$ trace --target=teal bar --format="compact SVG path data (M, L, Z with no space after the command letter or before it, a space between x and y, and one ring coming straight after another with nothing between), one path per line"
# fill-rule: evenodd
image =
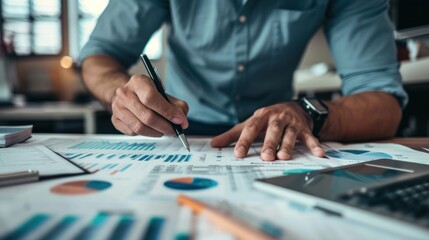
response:
M116 226L111 235L109 238L109 240L118 240L127 239L127 237L134 223L134 219L133 216L129 215L123 215Z
M79 219L75 216L66 216L48 232L42 237L41 238L41 239L46 240L50 240L61 239L62 235Z
M174 238L174 240L190 240L191 238L191 236L187 233L181 233L177 234Z
M43 214L39 214L35 215L30 219L25 222L19 227L10 233L0 238L2 240L16 240L23 239L45 223L50 217L49 215Z
M147 229L142 239L145 240L158 240L164 223L165 219L160 217L154 217L150 219Z
M86 226L83 230L82 228L81 232L73 239L78 240L90 240L95 238L97 232L107 220L109 217L109 215L105 213L99 213L92 221L90 225Z

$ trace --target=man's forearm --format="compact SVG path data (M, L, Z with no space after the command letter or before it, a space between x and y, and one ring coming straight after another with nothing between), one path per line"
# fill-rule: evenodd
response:
M402 116L402 112L398 102L392 95L382 92L366 92L344 97L330 102L325 102L329 109L329 115L321 132L321 140L330 141L352 141L367 140L389 138L394 136Z
M115 90L127 83L130 77L125 70L118 61L111 57L103 55L98 55L96 56L92 56L84 60L82 67L82 75L84 83L87 89L104 105L107 110L111 111L112 100L115 94Z

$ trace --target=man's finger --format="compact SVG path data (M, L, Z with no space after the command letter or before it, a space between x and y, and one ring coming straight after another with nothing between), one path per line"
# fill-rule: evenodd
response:
M312 153L314 155L318 157L323 157L325 156L325 152L324 150L317 139L311 133L307 132L303 132L300 139L307 147Z
M169 95L168 96L169 100L174 106L178 107L182 110L186 117L189 111L189 107L187 103L186 102ZM189 127L189 123L187 119L187 117L184 122L183 122L181 126L185 129Z
M114 116L120 120L123 123L132 131L136 134L139 135L151 136L155 137L159 137L163 135L162 133L155 130L141 122L138 118L127 109L121 109L114 112Z
M285 127L285 122L280 119L275 119L269 123L264 142L262 150L261 155L262 160L268 161L272 161L275 160L277 149L278 146Z
M294 126L287 126L284 131L284 134L279 149L277 153L277 158L283 160L287 160L292 159L293 155L293 149L295 145L298 131Z
M141 76L142 83L141 83L143 91L136 91L136 94L141 102L146 106L156 112L164 118L171 122L176 124L183 125L187 124L187 120L184 112L180 108L175 106L167 101L158 91L152 82L145 76Z
M211 140L211 146L217 148L227 147L227 146L236 141L237 141L241 133L243 128L243 124L238 124L229 130L215 137Z
M112 120L111 118L112 123L116 129L125 134L128 135L133 136L137 134L135 133L130 129L120 120L117 118L112 116Z
M168 135L174 135L174 132L172 128L171 123L161 116L141 103L136 95L132 94L132 96L127 99L128 101L126 105L130 112L134 114L141 122L159 132Z
M242 158L246 157L249 149L251 145L264 129L266 124L263 122L266 120L263 120L257 117L254 117L250 119L251 120L245 122L245 125L236 144L234 151L234 155L238 158Z

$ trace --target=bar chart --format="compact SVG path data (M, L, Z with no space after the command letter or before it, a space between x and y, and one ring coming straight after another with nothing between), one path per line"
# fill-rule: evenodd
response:
M102 173L112 175L120 174L121 173L125 173L132 169L133 164L132 163L128 164L110 163L105 164L99 163L78 163L81 167L85 169L94 174L97 173Z
M152 216L143 219L136 216L131 213L121 213L123 214L104 212L99 212L92 216L82 216L74 214L65 214L60 216L47 213L36 213L25 220L13 229L5 234L4 236L0 236L0 239L26 239L34 235L41 236L37 239L51 240L56 239L77 239L81 240L100 239L135 239L156 240L161 239L161 232L165 224L166 219L162 216Z
M191 161L192 154L149 154L141 153L143 154L131 153L108 153L86 152L67 152L61 154L70 160L77 160L77 161L81 160L85 161L86 160L102 160L121 161L125 161L129 160L133 161L152 162L179 163L183 163Z
M105 150L132 150L147 151L151 151L155 149L156 147L156 143L154 142L123 142L107 141L101 140L103 141L84 141L76 144L69 147L69 149L80 149Z

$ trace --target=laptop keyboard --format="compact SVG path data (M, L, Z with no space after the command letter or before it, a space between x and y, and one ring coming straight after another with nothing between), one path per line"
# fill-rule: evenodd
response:
M366 190L363 189L345 194L339 196L339 200L347 204L361 208L401 220L413 223L429 229L429 175L402 182L393 183L388 185Z

